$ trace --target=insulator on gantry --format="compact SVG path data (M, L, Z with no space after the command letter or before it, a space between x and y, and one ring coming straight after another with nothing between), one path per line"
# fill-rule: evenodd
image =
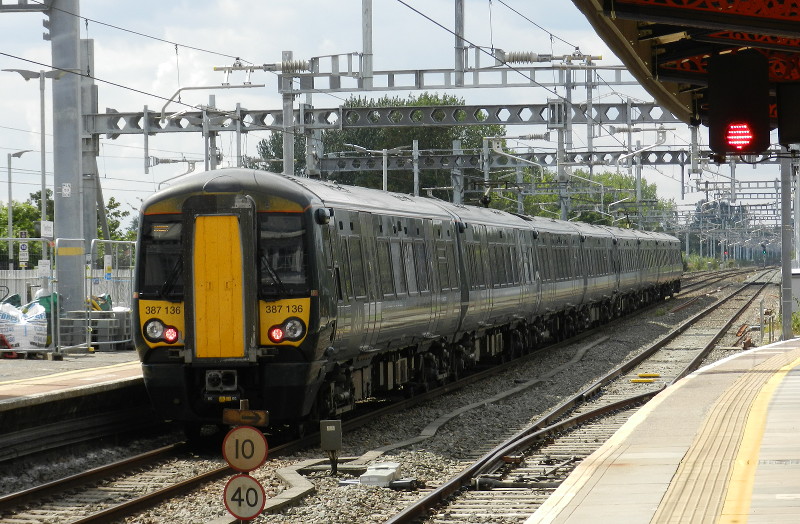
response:
M508 63L531 63L551 61L553 55L542 55L532 52L509 51L505 53L505 61Z
M306 71L310 70L309 62L304 60L294 60L292 61L283 61L281 64L281 71L285 73L289 73L301 71Z

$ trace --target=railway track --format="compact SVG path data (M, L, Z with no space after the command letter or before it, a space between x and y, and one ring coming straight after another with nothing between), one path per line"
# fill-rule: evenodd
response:
M637 409L665 387L696 369L714 346L715 341L724 336L736 319L756 298L769 283L764 278L769 272L764 272L758 280L761 284L743 284L729 295L709 305L640 354L609 373L595 384L571 398L530 426L496 447L448 482L412 503L387 522L394 524L425 522L444 524L459 522L520 522L528 518L568 476L577 464L597 449L626 422Z
M234 473L219 461L203 461L194 456L182 457L185 448L169 448L105 468L20 493L0 498L0 522L13 522L24 518L26 522L107 522L121 519L211 481ZM494 500L507 499L508 517L513 520L515 515L530 514L552 490L552 486L571 469L570 463L578 461L590 453L593 448L588 445L585 450L567 453L559 448L541 449L539 457L528 456L516 473L497 476L499 471L508 468L503 460L499 470L483 474L480 486L494 488L485 495ZM471 375L461 382L445 386L363 415L345 423L346 432L367 423L384 414L426 402L443 394L481 380L517 364L511 362L500 366ZM457 519L468 513L469 505L477 512L488 504L481 496L482 491L465 491L462 506L453 506L451 517ZM270 446L270 454L273 458L317 445L317 435L310 436L281 446ZM171 465L176 459L197 462L198 474L176 480L176 471ZM591 443L595 441L601 443L618 427L612 424L605 428L592 430L590 437L576 437ZM413 506L420 493L409 493L402 496ZM519 489L534 493L541 492L541 497L519 497ZM578 397L585 399L604 386L599 384ZM654 395L666 379L649 383ZM507 488L508 477L520 479L517 487ZM548 424L561 413L554 412L541 420ZM517 441L519 435L509 435L507 442ZM485 456L496 454L487 444ZM159 488L142 492L142 485ZM596 333L587 333L582 338L597 337ZM438 490L423 490L435 497ZM618 369L617 376L624 372ZM753 286L742 286L743 290Z

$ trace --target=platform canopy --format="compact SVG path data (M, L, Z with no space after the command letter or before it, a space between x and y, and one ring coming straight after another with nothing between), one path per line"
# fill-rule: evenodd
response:
M694 118L706 123L708 106L708 58L714 54L731 53L753 48L766 56L769 62L769 78L772 88L771 118L775 119L776 113L774 86L779 83L800 82L800 0L572 0L600 36L658 103L688 124Z

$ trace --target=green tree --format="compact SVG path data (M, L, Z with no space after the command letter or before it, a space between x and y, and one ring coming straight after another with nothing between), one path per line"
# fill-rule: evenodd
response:
M136 240L137 231L134 223L124 230L122 226L123 221L131 215L130 211L121 209L122 204L112 196L105 205L106 215L111 240L123 240L132 241ZM98 227L98 238L103 238L102 232Z
M638 214L635 193L636 183L635 176L611 171L599 173L593 175L581 170L575 170L572 174L569 187L570 209L569 218L595 224L614 225L620 227L643 227L636 222ZM531 190L535 187L543 190L540 194L524 196L524 214L536 216L560 217L560 204L557 173L537 168L524 168L522 189ZM658 198L657 186L642 179L641 184L643 212L645 216L659 217L673 215L676 206L673 201ZM505 178L496 179L490 207L516 212L518 191L516 181L511 181L506 173ZM645 223L646 229L663 229L654 219ZM615 202L613 208L608 207Z
M29 195L28 201L22 202L13 201L13 231L11 235L8 234L8 205L0 206L0 231L4 237L20 238L26 235L30 238L39 238L36 225L41 219L41 190ZM136 240L136 219L125 229L122 225L124 220L131 215L130 211L122 209L122 204L112 196L106 204L106 212L111 240ZM40 241L33 241L28 244L29 260L25 267L36 267L42 255L42 246ZM0 267L6 268L8 259L8 242L0 242ZM54 203L52 197L52 191L48 189L46 193L47 197L47 219L52 221L54 216ZM19 267L19 244L14 243L16 267ZM102 233L98 227L98 238L102 238Z
M344 144L355 144L366 149L377 150L406 146L410 150L406 153L410 159L412 140L418 140L420 150L438 150L451 153L453 140L461 140L462 149L480 149L484 136L501 136L505 134L505 127L500 125L361 128L327 131L321 135L325 154L354 151L352 147ZM417 96L412 95L407 99L396 97L384 97L378 100L359 97L352 97L343 104L343 108L358 107L432 106L464 106L464 100L453 96L424 93ZM271 170L280 171L283 154L282 133L273 133L269 138L260 142L258 148L261 157ZM330 178L341 183L376 188L382 187L382 172L378 171L346 172L334 174ZM452 185L449 170L420 169L420 187L439 187ZM389 190L406 193L413 192L413 180L409 173L390 172L388 182ZM305 137L297 136L295 142L295 173L301 173L305 168ZM482 179L482 174L476 169L465 169L465 179L476 177Z

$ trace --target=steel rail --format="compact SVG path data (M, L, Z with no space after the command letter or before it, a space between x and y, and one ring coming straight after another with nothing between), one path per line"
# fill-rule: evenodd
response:
M112 476L142 467L176 455L185 447L186 443L178 443L101 467L0 498L0 510L15 507ZM593 395L605 384L605 377L571 399L566 401L543 417L533 425L507 440L465 471L474 476L495 465L503 455L516 448L589 420L588 415L581 415L556 424L554 421L560 418ZM163 501L190 491L198 485L220 479L235 472L226 465L87 516L73 522L80 523L105 522L122 519L134 513L151 507ZM465 376L458 381L446 384L417 395L345 421L343 425L345 430L351 430L371 422L378 416L401 410L423 403L444 393L452 392L518 365L521 359L533 358L533 352L521 357ZM270 448L270 455L274 457L288 454L318 444L319 433L313 433L302 438ZM464 486L456 477L428 496L445 498ZM641 403L655 395L659 391L655 391L622 401L606 408L610 411L624 409L627 405ZM597 334L597 328L579 334L565 341L550 345L540 350L550 350L588 338ZM630 370L645 358L641 355L608 374L609 381ZM701 316L697 315L677 328L681 332ZM605 328L627 319L631 314L607 324ZM713 305L717 308L731 297ZM449 495L437 495L438 491Z
M441 505L459 492L468 488L476 476L496 470L503 464L502 457L522 448L529 447L530 443L567 430L592 419L645 402L676 381L696 369L714 346L714 342L722 336L735 319L759 294L769 283L765 282L754 296L733 315L731 319L698 354L670 383L657 390L618 401L614 403L556 423L554 422L594 395L602 388L633 369L652 356L672 340L678 337L698 321L711 313L753 284L745 283L727 297L711 305L684 322L663 338L638 355L613 370L581 392L568 399L531 425L497 446L453 478L424 497L416 501L386 521L386 524L409 524L427 516L434 507ZM772 271L764 271L762 277Z

